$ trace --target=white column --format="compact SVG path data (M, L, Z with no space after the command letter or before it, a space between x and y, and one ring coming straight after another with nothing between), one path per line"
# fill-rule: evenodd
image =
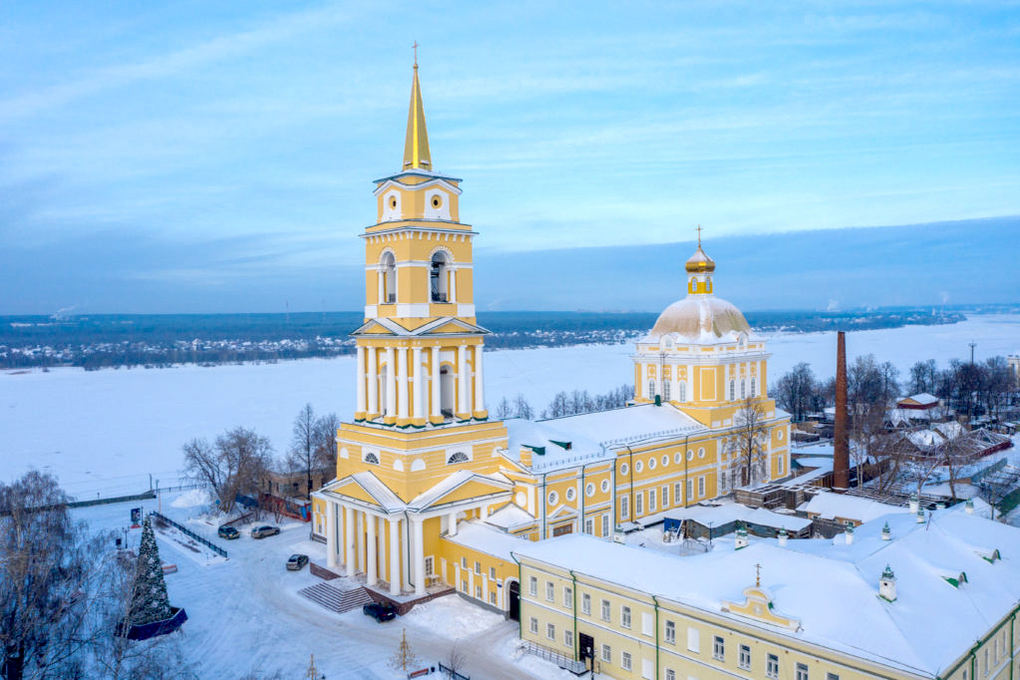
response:
M457 411L461 414L470 414L470 410L468 397L469 385L468 379L467 350L467 345L460 345L458 348L458 380L459 384L458 395L458 406Z
M423 374L421 358L421 347L415 347L412 349L413 389L413 419L420 420L425 417L423 398Z
M487 519L488 513L488 507L487 505L483 505L480 509L480 519L483 521Z
M384 298L385 292L384 280L385 276L384 272L384 268L380 266L377 269L377 304L382 304L386 302Z
M365 349L361 346L357 346L357 368L356 413L364 413L366 409L366 386L365 363Z
M397 350L398 374L397 382L398 386L398 408L397 413L398 419L402 420L408 418L408 381L407 358L407 348L402 347Z
M399 544L399 526L400 520L397 518L390 518L388 522L389 526L389 572L390 594L396 596L400 594L400 564L401 556Z
M485 410L484 401L484 389L482 363L483 345L479 344L474 347L474 411L479 412Z
M376 533L377 519L375 515L365 512L366 532L367 569L366 570L367 584L371 586L375 585L377 581L377 550Z
M452 304L457 302L456 270L456 269L451 268L449 272L449 293L450 291L449 300Z
M448 519L448 536L457 536L457 512L455 511L449 514Z
M386 409L385 415L388 417L396 416L396 379L395 354L393 346L386 348L387 364Z
M367 409L369 413L379 414L378 391L378 378L376 358L377 350L372 346L367 349L368 366L367 370L368 390L368 400Z
M346 572L348 577L352 577L355 575L356 561L356 522L354 509L348 505L345 509L346 521L345 521L346 557Z
M415 596L423 596L425 593L424 541L423 534L423 521L419 518L415 518L411 521L414 533L414 564Z
M365 520L363 511L356 511L355 516L356 542L357 569L363 573L365 572L365 542L364 538L365 528Z
M326 526L327 558L327 567L334 568L337 563L337 547L336 518L335 516L336 508L335 504L330 501L326 501Z
M431 380L432 402L431 415L437 418L441 416L441 385L440 348L438 345L431 348L431 353L432 373Z

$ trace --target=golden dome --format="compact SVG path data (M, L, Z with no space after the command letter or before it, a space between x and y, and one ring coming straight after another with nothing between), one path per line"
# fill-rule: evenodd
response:
M648 340L655 341L668 334L676 333L685 340L695 342L712 342L722 339L736 341L742 332L751 335L751 329L745 318L738 308L728 301L709 295L691 295L672 304L662 312L649 334Z
M704 253L699 242L697 250L687 261L685 267L687 273L712 273L715 269L715 262Z

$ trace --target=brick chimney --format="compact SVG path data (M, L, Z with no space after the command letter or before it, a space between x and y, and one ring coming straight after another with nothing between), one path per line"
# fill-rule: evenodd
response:
M846 490L849 485L849 459L847 413L847 382L845 340L845 334L842 330L837 333L837 351L834 440L833 485L834 490Z

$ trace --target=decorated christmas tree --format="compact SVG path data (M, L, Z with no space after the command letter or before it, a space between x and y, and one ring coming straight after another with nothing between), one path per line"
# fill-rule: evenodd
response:
M391 668L405 672L412 670L414 666L418 663L418 658L411 648L406 637L406 628L402 632L402 638L400 644L391 657L389 663Z
M160 558L151 522L151 517L145 517L138 557L137 569L128 616L129 625L138 626L168 619L172 616Z

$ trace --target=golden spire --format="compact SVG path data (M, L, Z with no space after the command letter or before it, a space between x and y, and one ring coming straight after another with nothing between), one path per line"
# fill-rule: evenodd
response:
M408 119L403 165L403 170L414 169L431 170L431 160L423 106L418 75L417 52L417 45L416 41L413 46L415 51L414 72Z
M710 273L714 272L715 264L713 260L705 254L702 248L701 239L701 234L702 228L699 223L697 228L698 236L698 245L696 251L686 263L685 268L688 273Z

